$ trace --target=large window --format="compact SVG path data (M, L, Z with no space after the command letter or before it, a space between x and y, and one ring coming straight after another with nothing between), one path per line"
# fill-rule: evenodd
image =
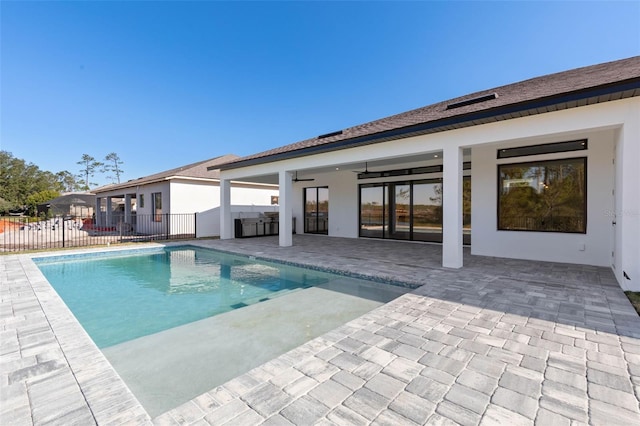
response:
M498 230L563 232L568 233L586 233L586 158L569 159L498 165Z
M304 200L305 210L304 215L305 219L304 228L304 233L328 234L328 217L329 195L328 187L312 187L304 189Z
M152 205L153 217L153 221L157 222L161 222L162 220L162 193L158 192L156 193L152 193Z

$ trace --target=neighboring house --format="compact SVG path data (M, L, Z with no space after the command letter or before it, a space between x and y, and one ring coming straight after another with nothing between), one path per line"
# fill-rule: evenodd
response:
M96 194L96 226L103 228L126 228L126 230L144 234L149 234L170 228L170 234L181 233L193 233L195 228L198 237L215 236L219 235L219 206L220 194L218 165L240 158L235 155L225 155L122 183L103 186L92 191ZM272 197L278 194L277 185L254 183L232 183L231 201L235 215L247 217L265 212L277 211L277 206L272 205ZM197 222L193 222L193 217L197 218ZM213 172L206 170L213 167Z
M96 194L83 192L84 193L67 193L53 199L45 203L37 204L37 214L48 213L52 216L71 216L75 218L87 218L92 217L94 211Z
M324 233L330 236L379 238L442 242L442 266L456 268L463 267L463 241L471 242L471 254L612 267L620 286L640 292L640 56L552 74L464 96L242 158L221 166L221 238L233 238L228 183L240 181L279 184L280 246L292 245L289 217L298 217L296 233ZM420 256L420 246L416 246L415 255Z

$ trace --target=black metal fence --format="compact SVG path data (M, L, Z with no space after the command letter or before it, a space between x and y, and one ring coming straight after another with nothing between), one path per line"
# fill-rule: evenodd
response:
M20 251L72 247L80 247L123 243L196 238L196 214L133 214L127 216L120 214L113 214L107 217L103 214L96 223L95 218L56 217L51 219L39 220L23 217L15 217L3 219L3 226L0 230L0 251Z

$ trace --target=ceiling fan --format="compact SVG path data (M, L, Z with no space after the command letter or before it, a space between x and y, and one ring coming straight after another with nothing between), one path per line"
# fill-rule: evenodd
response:
M314 181L316 179L312 178L305 178L299 179L296 170L294 179L291 181L296 182Z
M352 172L357 173L360 175L368 175L370 173L374 173L369 171L368 170L368 162L365 162L365 170L363 171L359 171L355 170Z

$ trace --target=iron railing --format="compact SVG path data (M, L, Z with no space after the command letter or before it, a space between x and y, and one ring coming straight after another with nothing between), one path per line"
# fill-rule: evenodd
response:
M4 219L2 231L0 235L0 251L19 251L114 244L121 243L196 238L196 214L130 214L125 221L125 215L113 213L107 218L101 217L96 225L95 218L59 217L42 220L36 220L24 217L13 217L9 219Z

